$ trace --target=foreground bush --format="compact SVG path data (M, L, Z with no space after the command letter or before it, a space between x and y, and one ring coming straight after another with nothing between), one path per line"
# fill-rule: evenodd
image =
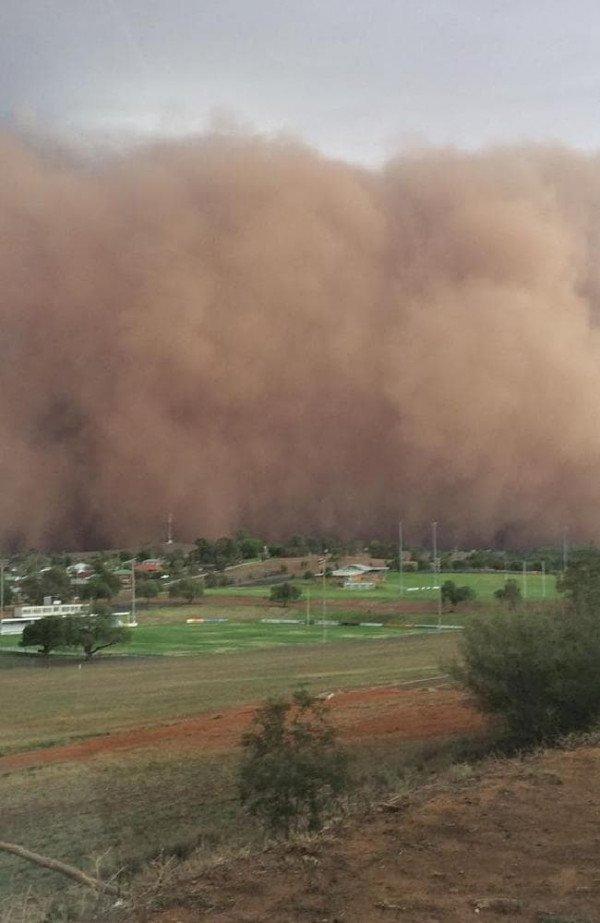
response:
M327 707L303 688L294 693L291 700L281 699L269 700L256 714L252 728L243 738L244 755L241 763L239 788L241 801L248 811L259 818L272 833L287 836L298 830L316 831L321 828L325 817L347 785L347 759L336 743L335 733L327 718Z
M461 643L462 662L451 666L451 672L473 696L481 710L501 719L512 741L520 746L553 741L568 733L587 729L600 719L600 618L588 610L579 610L567 605L561 609L503 612L473 620L465 629Z

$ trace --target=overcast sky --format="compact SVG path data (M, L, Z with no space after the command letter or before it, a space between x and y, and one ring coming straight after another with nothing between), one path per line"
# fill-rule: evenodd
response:
M2 118L25 126L78 135L104 133L183 134L232 119L266 132L281 131L300 136L330 154L374 164L404 143L430 142L472 147L495 141L558 139L585 148L600 147L600 0L239 0L2 0L0 7L0 105Z

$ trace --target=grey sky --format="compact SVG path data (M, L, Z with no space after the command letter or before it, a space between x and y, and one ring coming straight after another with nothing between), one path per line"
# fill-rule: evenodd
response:
M213 119L233 117L259 130L294 133L334 155L375 164L401 144L422 141L472 147L493 141L557 139L585 148L600 147L600 3L596 0L425 0L68 0L3 0L0 11L0 107L4 118L35 127L78 135L87 132L181 134L202 129Z

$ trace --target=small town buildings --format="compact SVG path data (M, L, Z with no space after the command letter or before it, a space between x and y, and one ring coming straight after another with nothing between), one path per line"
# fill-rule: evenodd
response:
M161 575L164 571L164 564L162 559L158 558L149 558L143 561L135 563L134 566L136 574L155 575Z
M346 588L370 588L382 583L389 569L387 566L381 566L357 564L352 563L333 571L331 575L334 580L340 585Z

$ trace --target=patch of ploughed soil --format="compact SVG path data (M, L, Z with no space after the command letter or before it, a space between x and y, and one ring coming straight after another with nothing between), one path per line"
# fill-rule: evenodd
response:
M458 691L446 686L407 688L388 686L334 693L328 700L332 718L343 740L393 737L399 740L422 740L438 737L447 737L480 729L483 721ZM171 724L141 727L88 739L71 744L17 753L0 758L0 772L23 769L57 763L84 761L113 752L158 747L198 749L206 752L232 749L239 745L240 737L252 719L257 705L248 706L219 712L207 713Z
M600 748L585 747L568 751L551 751L521 760L488 762L470 771L456 772L410 796L393 800L357 821L348 821L336 832L301 844L275 847L254 856L201 868L192 857L177 868L164 888L161 912L137 912L137 923L316 923L464 923L471 920L534 923L598 923L600 919Z

